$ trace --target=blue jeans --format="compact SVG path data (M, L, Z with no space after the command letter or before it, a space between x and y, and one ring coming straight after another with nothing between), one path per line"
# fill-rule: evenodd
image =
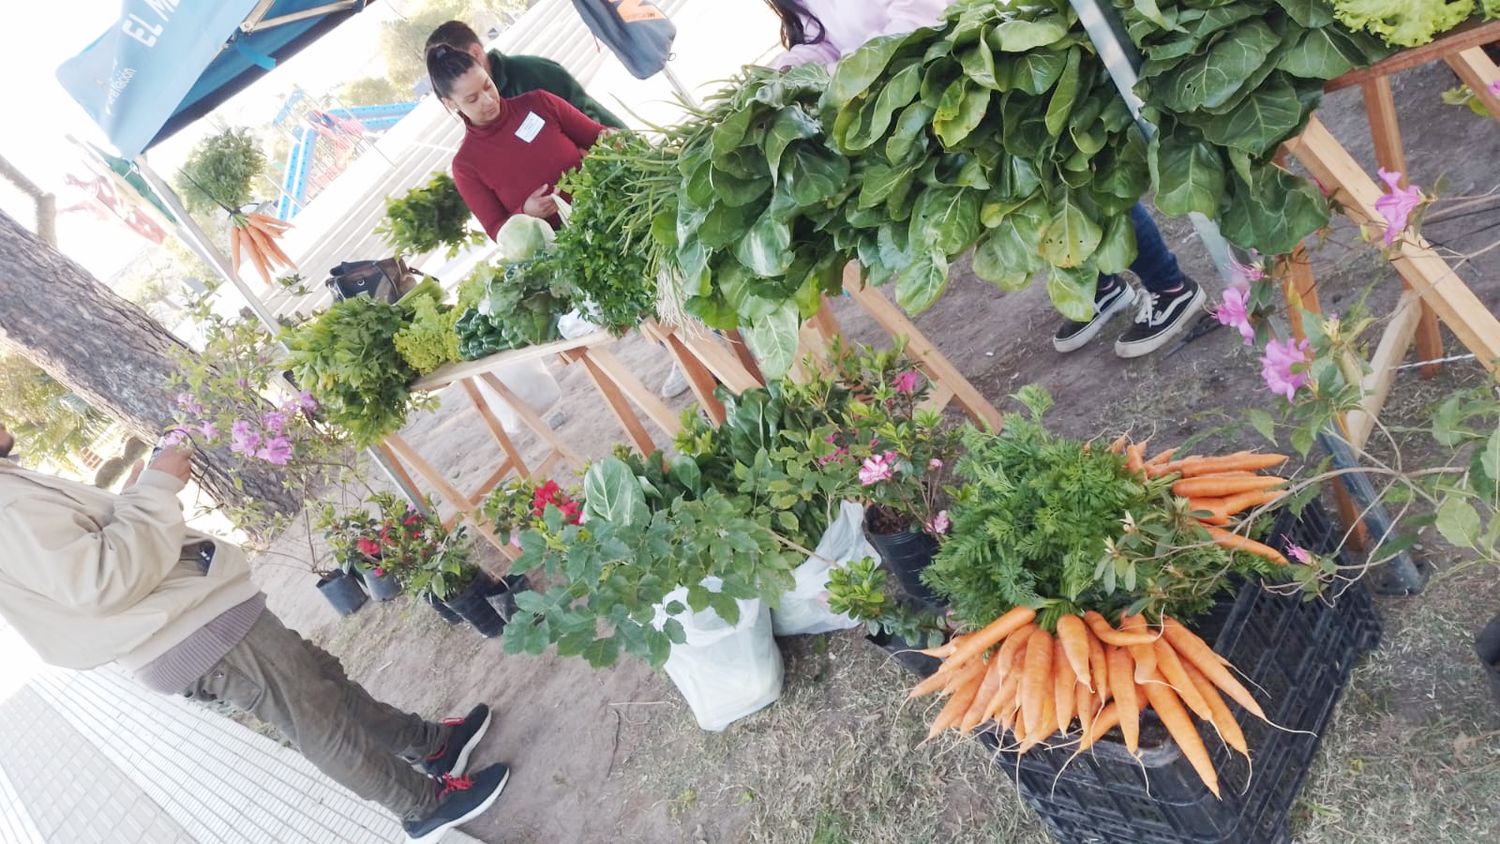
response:
M1160 292L1177 288L1186 278L1180 269L1175 255L1168 249L1154 220L1142 204L1136 203L1129 212L1137 243L1138 255L1129 268L1139 278L1146 289L1153 292ZM1098 291L1110 290L1119 279L1116 274L1100 275Z

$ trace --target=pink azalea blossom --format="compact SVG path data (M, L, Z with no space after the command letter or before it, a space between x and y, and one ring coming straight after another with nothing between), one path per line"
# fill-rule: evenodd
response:
M242 389L249 389L250 384L247 378L241 377L236 380L236 385Z
M292 448L290 440L283 436L277 436L265 442L263 446L256 452L256 457L274 465L285 466L292 456Z
M1249 264L1240 263L1233 254L1229 254L1229 262L1231 273L1234 277L1236 285L1245 285L1265 279L1266 274L1260 262L1259 252L1253 249L1248 252Z
M1289 557L1303 564L1311 564L1313 560L1312 554L1304 547L1294 544L1289 543L1288 548Z
M320 407L318 403L309 391L302 391L296 398L297 406L302 410L308 412L314 412Z
M1269 391L1286 397L1288 401L1292 401L1296 390L1302 387L1309 380L1304 366L1310 361L1308 340L1296 341L1289 339L1284 341L1272 341L1267 344L1262 360L1262 376ZM1294 371L1295 366L1303 371Z
M276 411L270 411L263 415L261 421L262 426L271 433L277 435L284 433L286 422L286 417L283 413Z
M1401 189L1400 184L1403 177L1401 173L1388 171L1382 168L1378 172L1380 177L1386 184L1389 191L1376 200L1375 207L1378 213L1386 220L1387 224L1383 243L1390 245L1408 228L1410 214L1423 203L1424 199L1420 189L1414 185Z
M888 451L881 455L873 455L865 460L857 474L862 485L868 486L891 479L894 469L895 452Z
M1500 97L1500 79L1491 82L1487 87L1488 90L1492 96Z
M940 470L944 465L943 461L938 458L931 458L928 463L928 469L932 471Z
M232 424L231 433L232 440L230 447L232 452L250 455L254 453L261 443L261 435L255 431L251 423L244 420L237 420Z
M192 394L183 391L176 396L176 403L188 414L194 416L200 416L204 413L204 408Z
M221 433L213 422L206 420L200 425L198 429L202 436L207 440L212 440L217 438Z
M948 515L946 510L940 510L931 520L924 525L928 533L935 536L946 535L951 525Z
M167 432L163 437L161 442L164 447L175 447L181 444L188 436L188 432L185 428L178 427Z
M919 383L919 377L917 372L913 370L906 370L897 375L893 381L893 387L898 393L907 394L911 394L917 390Z
M1249 320L1248 304L1249 294L1247 289L1235 285L1225 289L1222 301L1215 313L1218 321L1223 325L1236 327L1244 340L1245 345L1253 345L1255 331Z
M848 456L848 449L844 447L839 447L833 453L817 459L818 466L825 466L831 463L842 462L843 459Z

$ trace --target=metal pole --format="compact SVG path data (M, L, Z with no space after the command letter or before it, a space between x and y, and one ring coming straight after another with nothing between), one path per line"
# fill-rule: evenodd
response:
M176 219L179 236L193 251L239 291L267 331L274 337L279 335L281 325L269 309L232 270L227 260L189 214L174 191L149 166L143 157L138 157L133 163L148 184L167 205ZM376 448L368 448L365 453L410 503L424 514L429 514L424 498L419 491L407 485L402 477L390 465L385 455Z
M700 103L683 81L677 76L669 61L663 65L662 72L675 92L691 107L695 109L700 108Z
M1351 472L1338 477L1363 514L1363 521L1371 534L1374 544L1368 551L1373 556L1393 532L1394 528L1391 518L1366 474L1359 472ZM1428 568L1414 559L1409 552L1402 550L1371 573L1375 591L1387 595L1414 595L1423 591L1429 574ZM1335 469L1354 469L1359 467L1357 459L1349 445L1337 431L1328 430L1318 434L1319 443L1330 454Z
M1112 7L1100 4L1097 0L1069 0L1072 6L1142 134L1149 141L1156 133L1156 127L1143 117L1141 111L1144 104L1135 91L1141 59L1134 46L1123 34L1124 30ZM1188 214L1198 236L1221 278L1229 285L1237 281L1230 262L1230 245L1223 237L1216 223L1198 212Z

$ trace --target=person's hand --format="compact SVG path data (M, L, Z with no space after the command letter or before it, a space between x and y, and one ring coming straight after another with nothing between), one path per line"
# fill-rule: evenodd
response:
M150 463L148 469L164 472L177 478L185 484L189 479L190 474L192 449L190 445L184 444L166 446Z
M557 205L552 186L544 184L531 194L523 205L522 211L527 215L544 219L554 216L557 212Z
M125 482L124 486L127 488L134 485L145 468L146 464L144 460L137 460L133 466Z

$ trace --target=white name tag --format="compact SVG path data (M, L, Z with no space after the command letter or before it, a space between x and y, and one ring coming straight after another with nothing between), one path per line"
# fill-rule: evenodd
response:
M538 135L544 125L544 120L534 112L529 112L516 131L516 136L527 143L531 143Z

